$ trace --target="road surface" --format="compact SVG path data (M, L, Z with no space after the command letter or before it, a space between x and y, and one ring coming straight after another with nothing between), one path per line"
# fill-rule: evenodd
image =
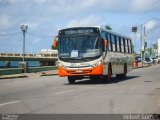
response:
M51 113L55 113L61 114L65 113L70 114L77 114L75 113L81 114L85 113L90 114L94 114L127 113L160 113L160 65L159 65L149 67L136 69L129 73L127 79L123 80L116 80L114 76L111 83L106 83L98 80L96 81L85 80L83 81L77 81L77 83L73 85L68 84L67 78L61 78L58 76L37 77L31 78L7 79L0 79L0 113L47 113L47 114Z

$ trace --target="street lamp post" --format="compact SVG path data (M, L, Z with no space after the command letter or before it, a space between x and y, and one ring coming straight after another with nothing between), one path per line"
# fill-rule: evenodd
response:
M25 33L27 32L28 26L27 24L21 24L20 26L23 33L23 63L25 60Z
M25 35L27 31L28 27L28 24L21 24L20 27L23 33L23 63L22 61L21 66L24 70L24 73L28 72L27 71L27 62L25 62Z

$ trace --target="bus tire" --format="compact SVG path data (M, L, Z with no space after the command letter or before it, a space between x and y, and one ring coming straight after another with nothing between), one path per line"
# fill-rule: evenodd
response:
M124 76L123 74L125 80L127 73L127 64L125 64L124 67Z
M121 76L122 79L125 79L126 78L127 70L127 66L128 65L124 64L124 72Z
M70 76L68 77L68 81L70 84L74 84L75 82L75 78Z
M121 79L122 75L123 74L116 74L116 79Z

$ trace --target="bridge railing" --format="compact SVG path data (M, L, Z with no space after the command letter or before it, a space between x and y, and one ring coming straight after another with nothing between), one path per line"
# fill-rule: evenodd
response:
M25 54L25 57L34 58L57 58L57 53L44 54L42 53L40 54ZM11 53L0 53L0 57L23 57L23 54Z

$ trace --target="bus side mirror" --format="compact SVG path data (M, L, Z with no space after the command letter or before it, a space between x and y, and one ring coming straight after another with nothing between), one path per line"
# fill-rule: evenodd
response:
M57 35L54 39L53 46L55 49L57 47L58 43L58 37Z
M108 47L108 40L106 38L104 41L104 46L107 47Z
M104 51L107 52L108 44L108 40L106 38L104 41Z

